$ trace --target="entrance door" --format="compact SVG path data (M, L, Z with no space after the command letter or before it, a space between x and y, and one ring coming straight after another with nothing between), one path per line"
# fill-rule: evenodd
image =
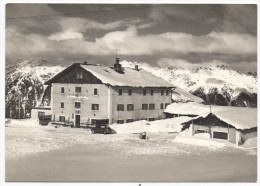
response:
M80 128L80 115L75 115L75 126L76 128Z
M220 139L222 139L227 140L228 138L228 133L224 132L218 132L214 131L213 134L213 138Z

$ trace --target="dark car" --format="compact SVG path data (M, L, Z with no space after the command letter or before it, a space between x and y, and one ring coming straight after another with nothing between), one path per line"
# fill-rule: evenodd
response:
M97 126L91 129L91 132L94 134L95 133L110 134L112 133L112 130L109 126L105 125L100 125L102 126Z

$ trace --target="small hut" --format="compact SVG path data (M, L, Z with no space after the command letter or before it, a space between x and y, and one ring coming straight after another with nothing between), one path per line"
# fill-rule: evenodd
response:
M257 137L257 109L236 107L233 107L228 110L220 111L214 113L210 113L206 114L196 117L189 121L183 124L185 128L190 128L192 137L193 136L200 133L208 133L210 138L217 139L225 140L235 144L240 145L244 143L248 138Z
M32 107L31 114L31 119L34 120L38 120L40 117L47 116L51 115L51 108L49 107L34 107L33 109Z

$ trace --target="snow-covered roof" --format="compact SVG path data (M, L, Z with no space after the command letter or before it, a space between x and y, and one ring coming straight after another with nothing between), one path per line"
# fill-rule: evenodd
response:
M195 96L190 93L189 92L182 89L178 87L176 87L172 93L172 99L176 102L189 102L189 101L198 103L202 103L205 101L202 98Z
M93 75L99 79L105 84L109 84L113 86L121 86L142 87L173 87L175 86L168 82L163 79L152 74L145 70L141 69L136 70L134 69L128 68L124 68L124 73L122 74L117 72L109 67L101 65L83 65L82 63L81 67L93 74Z
M240 130L255 128L253 127L257 127L257 108L236 107L228 106L217 106L213 105L212 107L211 105L211 112L217 117L221 120L233 126L237 129L242 129ZM165 110L166 113L178 114L187 115L198 115L198 117L206 117L210 112L210 107L209 105L205 105L192 102L188 102L190 103L174 103L168 106Z
M210 111L209 105L197 104L199 103L192 102L189 102L185 103L173 103L167 106L167 108L163 111L166 113L174 114L191 115L201 115Z
M231 107L229 107L229 109L225 111L214 113L219 119L233 126L237 129L242 129L240 130L255 128L253 127L257 127L257 109L255 108L236 107L233 108Z

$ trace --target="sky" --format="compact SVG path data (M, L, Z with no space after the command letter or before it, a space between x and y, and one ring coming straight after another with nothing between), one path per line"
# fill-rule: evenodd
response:
M257 72L257 5L216 5L168 4L145 5L141 4L122 5L116 4L22 4L6 4L6 58L11 60L20 59L45 59L55 65L69 65L75 62L86 62L97 64L112 65L115 61L115 50L118 49L117 53L121 60L144 62L159 67L177 66L188 67L196 65L226 65L238 70L246 72L250 71Z

